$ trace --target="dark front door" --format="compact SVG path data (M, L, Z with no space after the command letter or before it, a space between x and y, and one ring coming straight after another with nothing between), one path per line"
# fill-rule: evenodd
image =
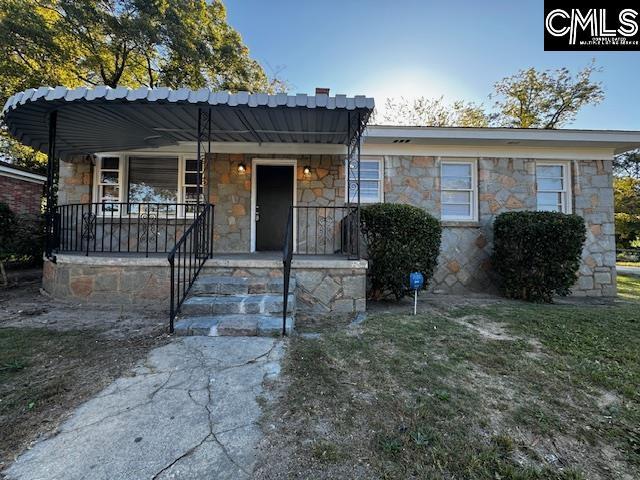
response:
M293 200L293 166L256 165L256 251L273 251L282 249L289 209Z

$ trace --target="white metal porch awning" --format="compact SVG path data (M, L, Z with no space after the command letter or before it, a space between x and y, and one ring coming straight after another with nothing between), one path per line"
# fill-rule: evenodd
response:
M347 144L368 120L374 107L374 100L365 96L323 95L252 94L245 92L233 93L212 91L205 88L194 91L186 88L174 90L165 87L129 89L122 87L114 88L101 86L93 88L42 87L18 93L9 98L2 111L2 119L11 134L22 143L46 153L48 145L49 113L57 111L56 152L62 156L72 154L88 154L103 151L115 151L171 145L183 141L198 141L198 110L204 108L211 109L211 141L223 142Z

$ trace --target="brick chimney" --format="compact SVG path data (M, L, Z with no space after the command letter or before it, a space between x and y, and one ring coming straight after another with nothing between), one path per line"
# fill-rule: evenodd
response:
M330 89L331 88L316 87L315 92L316 95L329 95Z

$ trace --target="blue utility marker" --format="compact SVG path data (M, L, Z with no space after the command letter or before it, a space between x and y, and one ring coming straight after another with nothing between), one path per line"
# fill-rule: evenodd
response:
M418 292L424 285L424 276L419 272L412 272L409 276L409 281L410 287L414 292L414 315L418 314L417 313L417 298Z
M421 289L424 285L424 278L421 272L412 272L409 277L410 283L410 288L413 290L417 290Z

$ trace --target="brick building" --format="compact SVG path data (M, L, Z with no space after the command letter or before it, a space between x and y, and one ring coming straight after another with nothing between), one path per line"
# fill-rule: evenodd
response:
M19 167L0 160L0 202L7 204L15 214L36 214L40 213L42 200L43 186L46 180L45 176L34 173L27 169Z

